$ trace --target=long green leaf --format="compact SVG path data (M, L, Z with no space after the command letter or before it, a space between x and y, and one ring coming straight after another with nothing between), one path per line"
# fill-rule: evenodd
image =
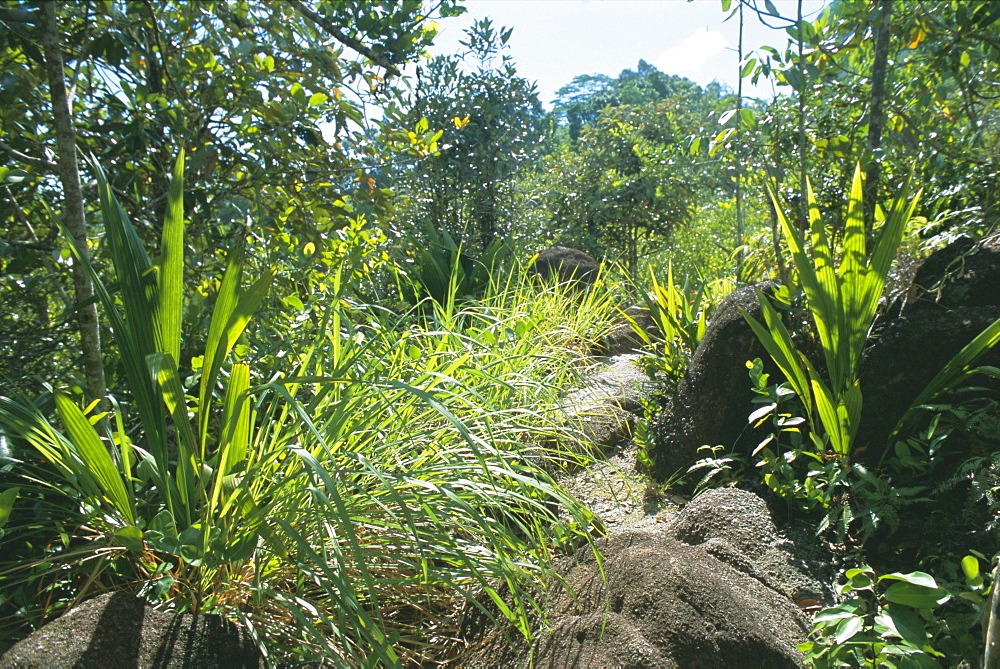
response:
M121 354L121 360L133 398L133 404L139 415L146 438L154 455L166 463L167 455L164 439L165 425L161 402L149 377L144 358L152 352L153 337L151 329L147 332L141 324L151 324L151 318L139 318L138 326L133 329L119 311L117 305L91 263L86 258L67 228L59 221L59 226L77 262L81 263L91 279L95 292L104 308L104 314L111 323L111 330ZM111 191L103 171L95 161L89 160L98 184L97 191L108 231L115 230L119 238L131 239L135 232ZM137 269L143 265L144 250L139 254L138 259L128 260L133 254L128 245L112 246L112 254L118 253L126 256L118 261L124 266L133 266ZM133 301L143 299L137 296L145 294L142 289L133 287L129 292ZM146 280L141 273L132 272L134 282L142 283ZM160 487L164 481L157 477L154 482ZM120 276L119 283L125 283Z
M212 499L210 508L215 509L219 507L225 479L235 466L246 459L250 440L250 404L246 394L249 388L249 366L241 363L233 365L226 391L223 416L222 437L219 444L218 461L216 465L216 477L212 492Z
M93 166L98 185L98 190L107 237L124 308L126 324L140 352L144 356L155 352L154 315L157 299L157 287L151 261L129 218L112 192L102 169L95 162Z
M5 489L0 495L0 529L2 529L7 522L12 512L14 503L19 495L19 487L11 487Z
M863 181L860 163L857 163L852 182L844 228L843 247L843 256L840 263L839 272L842 279L847 275L858 273L866 269L867 261L865 224L863 206Z
M807 374L800 363L798 355L791 337L777 313L764 295L760 291L756 291L765 319L766 327L740 308L742 315L769 354L803 402L811 417L810 387Z
M241 283L245 252L245 242L241 239L236 246L227 254L227 265L213 311L206 341L199 395L199 442L204 449L207 439L207 432L211 395L214 391L221 363L216 364L217 356L230 317L237 304L239 287Z
M1000 342L1000 319L997 319L978 335L949 361L923 389L904 414L895 427L889 441L891 445L914 410L942 393L951 389L974 373L976 362L987 352Z
M838 274L840 283L839 292L841 298L840 347L834 354L838 363L837 375L833 382L839 393L845 392L856 376L858 364L883 285L869 271L866 253L866 234L863 207L863 183L860 162L856 167L850 191L843 243L843 251Z
M274 277L274 271L269 271L245 291L240 291L244 254L242 241L227 259L227 267L213 313L203 363L203 371L199 396L201 412L199 416L199 439L203 453L207 443L208 403L217 381L220 369L269 289Z
M84 414L71 399L61 392L56 392L55 397L56 407L74 447L75 454L79 457L84 467L84 473L95 481L104 497L111 502L114 511L118 513L129 526L135 523L135 511L130 496L126 491L126 485L99 436Z
M184 390L179 378L176 363L170 355L165 353L156 353L148 357L149 371L157 380L165 407L171 416L177 437L177 458L175 483L179 498L179 505L174 505L172 512L176 521L186 527L191 525L195 520L192 511L201 505L203 487L200 474L202 461L198 456L198 450L187 412Z
M228 321L222 332L215 348L214 357L210 367L216 379L224 362L249 323L251 318L266 295L274 278L274 271L269 271L245 291L237 293L236 303L230 312ZM203 424L203 430L201 434L201 459L206 458L207 424ZM206 405L201 405L204 413Z
M158 275L159 287L157 294L158 300L155 306L155 326L157 334L157 349L169 355L176 361L180 361L181 330L183 310L184 256L184 223L183 200L185 151L181 149L176 160L169 187L167 207L161 240L161 256Z
M870 266L872 270L877 276L886 277L896 254L906 226L912 217L923 192L922 188L908 201L909 194L912 190L912 183L914 176L912 169L909 176L893 202L884 224L877 238L873 251Z
M833 270L828 247L825 243L825 233L818 219L819 215L814 200L810 203L811 230L813 237L814 251L818 256L815 267L813 262L806 252L802 238L784 214L773 188L768 184L768 189L783 235L788 245L814 319L824 350L834 346L834 337L831 330L834 326L832 314L836 313L836 305L831 303L829 292L831 289L829 277ZM824 280L821 284L821 272Z
M843 455L848 451L849 445L846 441L838 405L829 388L819 378L811 378L812 396L815 402L821 422L833 448L836 453Z

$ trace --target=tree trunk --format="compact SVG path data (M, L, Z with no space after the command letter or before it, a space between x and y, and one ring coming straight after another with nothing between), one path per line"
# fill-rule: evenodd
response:
M66 89L55 2L42 2L41 6L42 18L40 26L56 134L57 172L64 191L63 221L84 257L88 254L83 198L76 153L76 142L71 109ZM103 400L107 393L101 350L98 316L93 285L82 263L74 259L72 273L76 304L81 305L77 311L77 321L80 334L87 391L90 399Z
M745 226L744 220L742 183L744 166L744 153L742 149L747 143L743 133L740 133L741 139L735 152L737 161L735 193L737 229L736 240L735 274L738 281L742 278L745 250L744 244ZM742 94L743 88L743 48L744 26L744 11L743 0L741 0L738 7L739 17L738 59L737 121L741 130L745 130L745 125L742 118L743 98Z
M878 18L875 24L875 42L874 61L872 69L872 85L869 111L868 146L868 156L869 162L866 169L864 189L865 218L868 231L872 232L874 223L875 207L877 202L880 173L880 161L876 153L881 145L882 132L884 127L885 86L890 35L891 31L891 18L892 0L879 0L876 6Z
M806 94L807 86L805 82L806 72L804 65L803 23L803 0L798 0L797 7L797 23L798 64L801 69L802 81L802 86L798 96L798 137L800 164L799 180L800 190L799 227L803 230L809 230L808 175L808 170L806 154L807 150L807 138L805 126Z

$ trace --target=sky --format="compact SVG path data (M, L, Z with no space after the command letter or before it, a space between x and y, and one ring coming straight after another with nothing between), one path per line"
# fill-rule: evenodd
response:
M468 12L462 16L440 20L440 31L430 52L434 55L457 53L463 49L459 44L464 29L476 21L490 17L495 27L513 27L509 46L519 75L538 83L539 99L549 109L557 91L579 74L605 74L615 78L624 69L635 69L641 58L666 73L686 77L703 86L715 80L735 91L738 81L738 56L739 24L737 16L725 23L721 0L519 0L464 0ZM787 37L784 31L767 28L750 12L745 14L744 54L767 44L783 50ZM773 97L773 87L763 82L754 90L746 80L743 94L754 97ZM797 10L797 0L772 0L782 15L794 17ZM803 0L803 16L814 18L824 5L824 0Z

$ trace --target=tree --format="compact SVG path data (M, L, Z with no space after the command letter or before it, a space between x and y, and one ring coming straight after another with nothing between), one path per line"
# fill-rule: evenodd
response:
M41 16L38 22L44 54L46 77L48 81L56 143L57 169L64 196L64 223L81 255L72 265L72 274L77 307L77 315L86 385L89 397L103 402L107 391L102 357L98 319L93 283L84 266L89 258L83 200L76 150L76 135L73 125L72 112L66 89L55 4L45 2L41 7Z
M670 239L673 233L690 220L701 186L700 179L684 147L684 140L692 131L686 124L696 120L687 113L683 96L639 106L607 107L600 113L596 122L584 127L574 149L568 144L546 158L538 169L535 184L551 228L558 232L560 242L574 244L600 256L619 251L633 276L637 272L639 258Z
M691 101L701 98L701 90L693 81L673 75L667 75L645 61L640 60L636 70L624 70L614 79L605 75L579 75L568 84L558 90L552 113L557 123L565 124L571 140L577 141L585 125L594 124L603 108L626 105L639 106L679 95Z
M154 247L165 208L166 183L177 147L184 146L189 154L186 205L190 266L212 270L220 249L249 233L255 262L263 263L310 243L319 249L362 208L383 208L390 193L373 187L370 166L381 161L366 142L364 100L384 100L398 94L390 82L402 64L416 58L435 33L425 22L435 12L445 16L460 11L454 1L384 3L367 0L262 3L183 2L178 0L42 3L57 26L47 32L35 2L8 3L0 14L0 58L5 74L0 84L5 103L0 120L0 153L6 184L0 195L0 218L7 256L0 251L0 273L16 270L21 287L52 284L33 280L33 272L47 272L65 280L64 246L48 214L47 203L59 200L56 157L75 153L64 145L54 152L57 131L48 88L41 85L62 71L74 94L69 101L77 152L95 156L108 172L113 190L135 217L140 235ZM91 206L84 231L73 230L79 246L96 253L95 262L102 263L102 222ZM36 47L46 33L57 42L64 64L47 77L45 65L54 61ZM57 290L37 297L54 317L63 306ZM83 199L94 202L92 185L84 180ZM86 308L86 293L77 293L74 308ZM87 383L91 395L99 392L98 386Z
M915 165L918 179L926 186L925 209L946 219L949 211L963 211L969 225L982 229L989 212L996 209L998 125L998 98L992 89L1000 76L1000 41L992 37L1000 23L1000 7L994 2L976 0L957 3L941 0L900 0L890 3L832 2L813 22L784 21L792 41L783 52L768 46L749 60L743 73L752 77L771 76L797 93L810 91L808 102L793 112L790 98L777 98L762 115L772 143L781 141L790 121L800 125L806 146L797 164L771 165L771 175L783 179L789 168L822 176L813 180L821 207L835 225L841 225L837 204L846 192L853 166L859 159L866 168L865 198L870 201L884 199L883 182L896 183ZM773 11L760 8L755 0L743 0L743 5L769 21L781 21ZM801 202L801 196L785 189L790 198Z
M462 243L467 252L483 251L496 239L508 240L519 231L513 221L517 196L515 187L519 171L534 160L542 137L542 111L534 84L519 76L506 48L511 29L495 30L488 18L471 27L462 43L468 50L462 55L436 57L420 68L418 84L398 125L439 132L436 150L420 157L407 169L399 172L394 187L404 198L398 214L401 228L418 233L424 229L443 230Z

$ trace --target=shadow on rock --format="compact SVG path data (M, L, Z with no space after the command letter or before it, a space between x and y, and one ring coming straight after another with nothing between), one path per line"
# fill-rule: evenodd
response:
M470 611L465 635L470 645L464 666L563 667L797 667L802 659L795 647L808 632L808 620L793 599L798 593L819 594L825 588L808 573L802 572L788 541L778 534L762 500L746 491L728 489L708 492L680 512L672 522L655 530L624 531L581 550L560 568L564 584L553 586L544 599L549 625L534 642L519 641L517 633L492 624L480 611Z

